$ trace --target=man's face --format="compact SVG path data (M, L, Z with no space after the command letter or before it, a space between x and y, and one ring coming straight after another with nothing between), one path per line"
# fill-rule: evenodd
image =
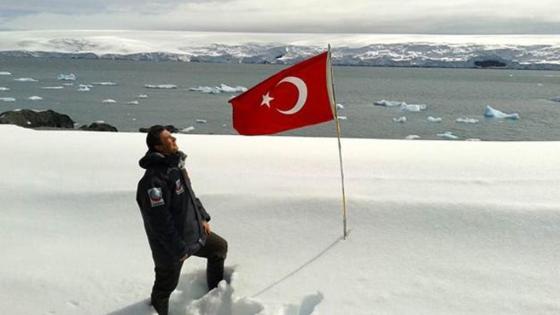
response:
M172 136L172 134L167 130L165 130L160 133L160 140L162 144L160 145L156 145L156 149L160 152L166 155L174 154L178 151L178 147L176 143L176 138Z

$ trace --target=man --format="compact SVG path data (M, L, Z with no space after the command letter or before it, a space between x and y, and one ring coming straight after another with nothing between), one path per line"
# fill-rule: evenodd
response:
M137 193L137 198L155 265L155 280L151 295L151 304L160 315L168 315L169 296L177 286L183 262L191 256L207 257L207 281L209 289L214 289L223 278L224 264L227 252L227 242L221 237L211 231L209 223L210 216L192 190L191 183L184 165L186 155L178 149L175 138L165 127L157 125L149 129L146 140L149 152L139 161L140 166L146 170L144 175L138 184Z

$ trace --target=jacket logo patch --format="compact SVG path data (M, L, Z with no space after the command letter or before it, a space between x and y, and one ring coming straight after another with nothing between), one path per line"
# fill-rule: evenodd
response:
M148 194L150 201L151 207L155 207L157 206L164 205L165 203L162 192L161 188L150 188L152 189L148 189Z
M175 189L176 194L178 195L184 192L184 188L179 178L176 182Z

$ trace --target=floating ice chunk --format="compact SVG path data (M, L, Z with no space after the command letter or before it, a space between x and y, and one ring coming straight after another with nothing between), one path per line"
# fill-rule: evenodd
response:
M68 82L70 83L62 83L63 86L72 86L75 84L72 82Z
M63 81L75 81L76 79L76 75L73 73L69 73L71 74L58 74L57 79Z
M29 77L20 77L22 78L18 78L14 79L14 81L21 82L37 82L37 80Z
M7 102L15 102L16 100L15 98L11 97L0 97L0 101Z
M188 127L183 129L178 132L183 133L188 133L196 128L192 126L190 126Z
M393 121L399 123L403 123L407 121L407 118L404 116L400 116L402 117L394 118L393 117Z
M143 99L148 98L148 95L146 94L141 94L137 96L138 98Z
M196 123L206 124L207 122L207 120L203 119L196 119Z
M337 116L338 120L347 120L347 117L345 116Z
M336 104L336 108L340 110L343 110L345 108L343 104Z
M53 90L64 89L64 87L62 86L47 86L45 87L41 87L41 89Z
M549 100L556 102L560 102L560 96L557 96L552 98Z
M177 87L176 85L170 84L163 84L157 85L147 84L146 83L145 88L154 89L176 89Z
M467 138L469 139L465 139L465 141L481 141L481 139L477 138Z
M428 116L427 119L430 123L431 122L437 123L442 122L442 118L440 117L438 117Z
M458 139L459 137L455 135L450 131L445 131L447 132L437 134L437 136L442 138L454 140Z
M188 89L191 91L196 91L207 94L218 94L221 92L217 87L203 86L200 86L196 87L192 87Z
M3 76L8 76L12 75L10 72L6 71L0 71L0 75Z
M95 123L99 124L103 124L106 122L102 120L98 120L96 121L95 122Z
M108 81L104 81L102 82L94 82L90 83L93 85L108 86L116 86L117 84L118 83Z
M520 117L518 113L514 113L508 114L495 109L488 105L487 104L485 111L484 116L490 118L510 119L514 120L518 120Z
M34 101L41 100L43 99L43 98L39 96L32 96L27 99Z
M6 87L0 87L0 91L10 91L10 88Z
M405 137L405 139L410 140L420 139L421 137L418 135L409 135Z
M395 101L383 100L378 101L374 102L374 105L389 107L395 107L405 105L407 104L405 102Z
M116 103L116 100L112 99L105 99L101 102L104 103Z
M427 107L427 105L423 104L409 104L403 103L400 108L401 111L414 112L419 112L426 109Z
M466 117L461 117L456 119L456 122L460 123L471 124L475 124L479 122L479 120L477 119Z
M90 86L88 85L80 84L78 90L78 91L85 92L90 91Z
M227 85L222 83L218 88L221 92L228 93L232 93L243 92L247 91L247 88L242 86L238 86L234 87L230 86Z
M127 102L127 104L136 105L140 104L139 103L139 101L138 100L135 100Z

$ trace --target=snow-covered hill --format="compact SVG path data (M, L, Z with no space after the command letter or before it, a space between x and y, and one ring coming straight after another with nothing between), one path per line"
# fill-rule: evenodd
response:
M560 194L560 148L556 142L468 142L342 139L347 187L350 236L342 241L340 187L336 138L254 137L198 135L177 135L179 145L189 156L186 162L196 191L213 217L212 228L229 240L228 273L230 282L207 294L204 288L204 260L194 257L186 261L178 290L173 293L171 303L172 314L240 315L397 314L560 314ZM137 164L145 149L145 135L137 133L103 133L72 131L36 131L0 124L0 202L0 249L0 310L7 314L87 314L142 315L153 314L146 302L153 279L151 258L135 196L136 184L142 173Z
M362 34L282 34L260 33L220 33L152 31L0 31L0 56L14 56L68 58L101 58L135 60L171 60L193 62L239 63L268 63L281 64L292 63L324 50L330 43L333 47L333 63L339 65L472 68L477 67L491 67L513 69L560 69L560 37L553 35L392 35Z

